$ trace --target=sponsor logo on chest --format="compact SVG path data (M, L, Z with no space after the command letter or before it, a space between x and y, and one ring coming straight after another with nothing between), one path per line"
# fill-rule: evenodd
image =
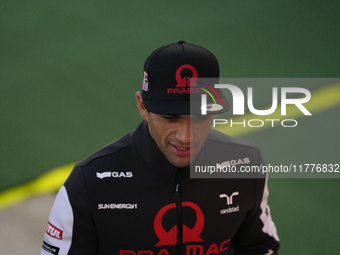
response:
M237 212L240 210L239 207L239 205L235 206L232 206L234 203L233 199L234 197L239 195L239 192L237 191L235 192L234 192L230 195L224 194L220 194L219 197L223 199L224 197L226 201L226 202L229 207L225 209L220 210L220 214L227 214Z
M99 210L106 209L137 209L137 204L133 204L127 203L128 204L122 203L118 204L112 203L110 204L98 204L98 208Z
M202 245L204 241L200 235L204 227L205 220L203 212L197 204L186 201L181 204L182 207L189 207L196 213L196 221L194 226L189 227L182 223L182 229L183 233L182 240L182 249L184 250L183 254L190 255L217 254L225 252L228 248L230 243L230 237L221 242L214 242L209 245L205 243L206 248ZM168 204L162 207L157 213L154 220L154 232L157 236L159 240L154 246L144 250L131 250L125 249L119 251L119 255L170 255L171 246L177 245L177 230L178 225L174 225L170 230L164 228L163 224L165 220L164 218L168 211L175 210L177 204L174 203Z
M247 157L246 157L242 159L234 159L227 161L222 162L221 164L217 164L217 167L221 167L226 166L226 167L231 166L241 165L248 164L250 163L250 159Z
M101 179L106 178L112 178L110 177L117 178L132 178L133 176L132 172L103 172L101 173L97 172L96 174L97 178Z

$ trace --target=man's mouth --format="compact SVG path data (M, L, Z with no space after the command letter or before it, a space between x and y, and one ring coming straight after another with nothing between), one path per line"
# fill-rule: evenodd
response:
M171 143L171 147L174 153L181 156L185 156L190 155L190 153L191 147L189 146L184 147L172 144Z
M175 146L177 149L185 151L183 150L187 150L191 148L190 147L186 148L187 147L181 147Z

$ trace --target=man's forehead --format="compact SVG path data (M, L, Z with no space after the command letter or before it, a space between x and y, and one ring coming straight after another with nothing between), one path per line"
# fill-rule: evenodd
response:
M206 115L190 114L158 114L156 115L164 116L168 116L180 118L184 119L188 119L199 118L197 117L202 118L209 118L213 116L214 115ZM155 112L154 114L156 114Z

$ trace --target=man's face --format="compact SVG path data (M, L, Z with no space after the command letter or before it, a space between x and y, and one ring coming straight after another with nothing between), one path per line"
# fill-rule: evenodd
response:
M172 164L177 167L187 167L191 162L195 158L205 142L214 119L217 115L207 115L203 116L191 115L165 115L150 113L148 113L147 121L148 121L149 132L161 151Z

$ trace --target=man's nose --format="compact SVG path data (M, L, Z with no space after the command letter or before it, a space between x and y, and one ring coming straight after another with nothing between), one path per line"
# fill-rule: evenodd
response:
M176 137L181 143L186 144L190 143L191 132L190 125L190 120L183 120L183 121L178 129L176 133Z

